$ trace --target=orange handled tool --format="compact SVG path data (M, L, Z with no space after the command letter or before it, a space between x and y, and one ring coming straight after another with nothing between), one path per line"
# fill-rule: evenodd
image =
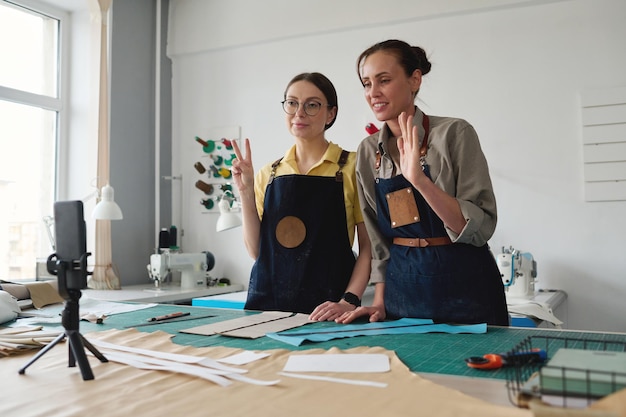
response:
M547 353L543 350L538 348L534 348L529 351L525 351L499 354L486 354L481 357L479 356L473 356L465 359L465 361L469 367L482 370L497 369L504 366L521 365L531 363L535 363L544 362L547 358Z

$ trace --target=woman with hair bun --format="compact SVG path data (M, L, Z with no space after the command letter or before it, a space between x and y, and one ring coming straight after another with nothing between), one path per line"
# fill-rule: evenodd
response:
M463 119L426 115L414 104L423 78L432 68L424 50L399 40L388 40L376 44L364 51L357 60L357 71L364 90L365 98L377 119L384 123L380 130L364 139L357 149L357 178L359 195L372 250L371 282L376 284L373 305L345 313L335 321L345 324L360 316L368 316L370 321L408 317L432 319L436 322L459 323L487 323L493 325L508 325L509 321L504 290L497 264L487 244L495 230L497 218L496 203L487 163L474 128Z

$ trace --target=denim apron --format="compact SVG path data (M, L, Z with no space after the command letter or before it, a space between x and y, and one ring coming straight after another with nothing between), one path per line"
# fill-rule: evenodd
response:
M470 324L483 322L494 325L508 325L509 321L503 284L496 262L487 245L480 247L462 243L453 243L449 242L418 247L401 244L390 244L390 256L386 271L384 301L388 318L412 317L417 318L430 318L437 322ZM380 230L391 241L407 241L422 240L444 241L448 238L443 222L430 207L418 191L401 174L388 180L377 176L376 186L378 222ZM419 221L396 227L392 225L388 197L394 191L410 189L419 213ZM422 166L426 175L432 180L425 159L429 129L428 116L424 115L425 136L422 147Z
M252 269L245 309L310 313L320 304L326 301L339 301L344 293L353 271L355 260L348 234L344 199L342 167L347 160L348 152L343 151L339 161L339 169L334 177L298 175L271 176L266 189L263 217L261 223L259 256ZM273 164L274 171L280 160Z

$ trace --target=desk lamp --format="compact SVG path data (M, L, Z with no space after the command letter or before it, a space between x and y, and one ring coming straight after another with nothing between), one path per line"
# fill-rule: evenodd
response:
M111 230L110 223L102 220L118 220L123 218L122 212L118 205L114 202L114 190L108 183L102 187L98 202L92 213L92 217L96 219L95 254L95 262L93 274L89 282L89 287L97 289L117 289L121 288L120 279L113 267L111 244Z
M236 198L231 192L227 191L221 198L219 202L218 207L220 211L220 215L217 221L216 227L216 231L221 232L233 228L240 226L242 222L239 216L232 212L231 204L234 203L236 204Z
M100 191L96 190L87 196L81 199L84 204L96 196L100 200L92 212L92 217L97 220L116 220L123 219L123 214L118 204L114 200L114 189L107 183ZM56 243L52 232L55 219L51 216L45 216L43 219L52 249L56 251Z
M94 209L92 213L93 218L100 220L116 220L123 219L123 215L121 209L114 200L114 189L108 183L101 189L101 199Z

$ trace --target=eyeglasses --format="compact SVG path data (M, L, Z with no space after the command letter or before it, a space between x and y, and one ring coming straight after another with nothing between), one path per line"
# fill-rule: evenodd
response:
M324 105L318 102L314 101L308 101L303 104L303 108L305 113L310 116L314 116L318 114L322 107L334 107L330 105ZM299 108L300 104L299 102L295 100L288 99L281 102L283 108L286 113L290 115L295 115Z

